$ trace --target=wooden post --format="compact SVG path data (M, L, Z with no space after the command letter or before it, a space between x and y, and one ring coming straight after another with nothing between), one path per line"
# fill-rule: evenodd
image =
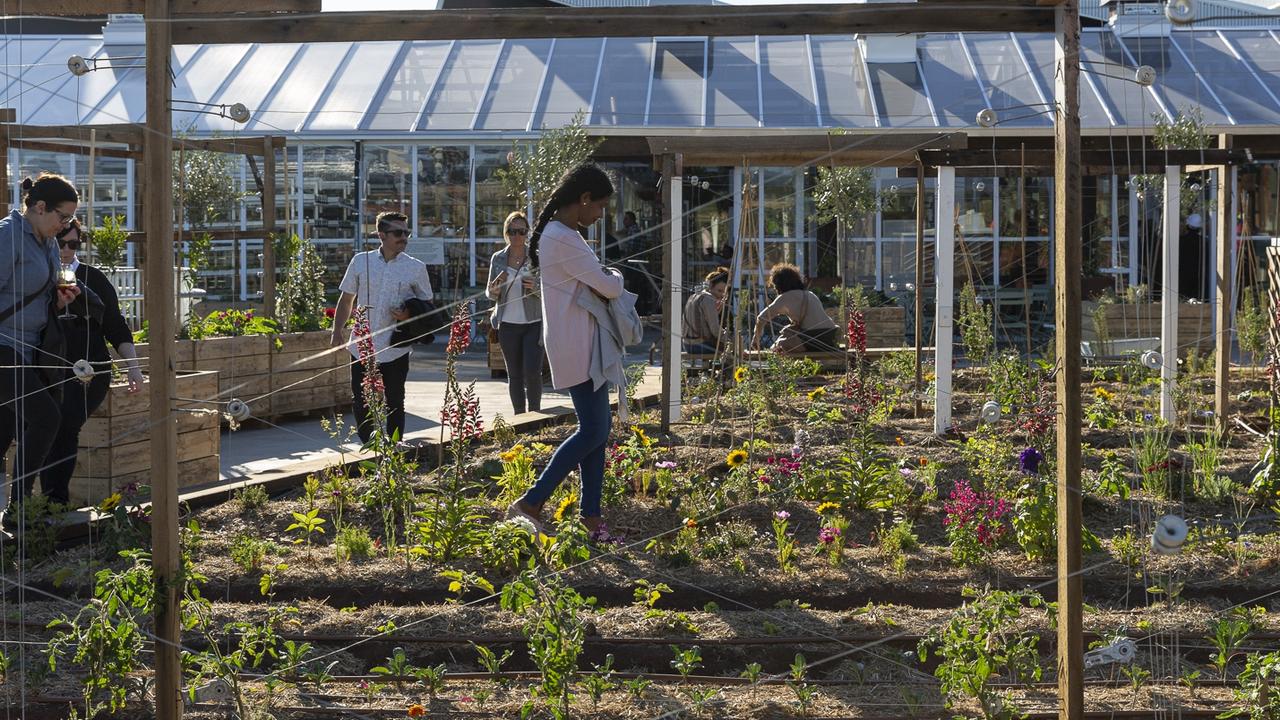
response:
M1055 97L1056 103L1055 134L1055 302L1058 412L1056 433L1057 551L1057 660L1060 715L1061 720L1082 720L1084 712L1083 676L1082 569L1081 424L1081 325L1082 201L1079 96L1080 50L1079 0L1067 0L1055 7Z
M271 318L275 316L275 293L276 289L275 274L275 255L272 234L276 232L275 181L275 158L272 137L265 137L264 142L264 152L262 198L262 214L266 237L263 241L263 272L262 285L264 309L264 316Z
M1166 168L1164 183L1163 219L1161 325L1161 351L1163 358L1161 373L1160 417L1171 425L1176 421L1176 410L1173 393L1177 377L1179 297L1179 253L1181 166L1171 165Z
M95 190L95 183L97 140L97 129L91 129L88 160L88 175L86 184L85 213L86 222L84 226L91 231L94 226L94 219L93 206Z
M682 157L678 155L663 155L661 164L665 193L663 208L663 261L665 302L663 308L664 319L661 423L664 430L669 430L671 423L680 421L681 410L682 328L682 261L683 257L682 206Z
M1230 410L1229 377L1232 345L1232 319L1231 307L1234 294L1232 268L1232 249L1234 245L1234 215L1231 211L1233 194L1237 179L1236 166L1221 166L1218 171L1217 204L1217 241L1215 314L1216 318L1215 393L1215 425L1219 431L1226 432Z
M951 394L953 329L955 214L955 167L941 165L938 169L936 192L935 261L935 389L934 432L940 436L949 430L951 424L952 398Z
M922 394L923 390L923 346L924 336L923 329L924 275L925 183L923 162L917 157L916 199L915 284L915 304L914 313L915 335L915 418L923 416Z
M147 201L147 287L146 302L150 333L150 440L153 569L155 580L155 645L156 719L173 720L182 717L179 600L181 594L178 519L176 425L170 418L175 379L172 360L175 336L173 304L175 293L173 226L171 188L172 181L171 94L170 58L171 54L171 29L168 0L146 0L146 110L147 130L144 141L145 173L156 192Z

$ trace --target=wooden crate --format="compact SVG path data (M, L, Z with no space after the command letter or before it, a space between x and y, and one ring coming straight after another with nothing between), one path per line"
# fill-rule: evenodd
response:
M1133 304L1119 303L1105 305L1103 311L1109 339L1153 338L1161 336L1161 324L1162 302ZM1200 303L1180 303L1178 311L1177 336L1179 354L1184 355L1193 348L1200 354L1211 352L1216 345L1212 330L1211 305ZM1094 316L1099 304L1092 301L1082 303L1082 340L1096 343L1099 338Z
M280 340L279 348L271 352L269 411L271 415L329 410L351 404L349 364L352 358L347 350L330 348L331 332L327 331L282 334L276 337Z
M150 451L151 426L149 389L145 383L141 392L129 395L125 382L113 384L101 406L90 416L81 432L76 471L71 480L70 493L73 501L84 504L96 504L112 493L131 483L151 484ZM220 430L218 405L183 400L176 402L177 448L179 464L178 486L184 487L217 481L219 472ZM219 382L218 373L210 371L178 372L175 388L176 397L194 399L212 398L217 395Z

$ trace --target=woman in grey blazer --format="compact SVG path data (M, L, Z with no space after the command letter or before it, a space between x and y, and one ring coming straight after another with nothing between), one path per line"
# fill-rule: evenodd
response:
M495 303L491 316L491 324L497 333L507 370L510 396L515 414L540 410L544 356L542 345L542 313L539 282L535 269L529 261L526 243L530 226L524 213L517 211L511 213L504 222L504 237L508 245L492 255L486 294Z

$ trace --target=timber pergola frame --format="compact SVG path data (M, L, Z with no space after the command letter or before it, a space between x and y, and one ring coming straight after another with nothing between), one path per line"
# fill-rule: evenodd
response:
M50 0L39 7L42 14L92 16L108 13L142 11L146 22L146 129L143 141L147 181L160 188L171 184L172 121L170 60L174 43L193 44L391 40L543 37L805 35L817 28L830 33L1055 32L1055 95L1058 112L1054 132L1057 237L1065 239L1055 261L1058 278L1077 276L1080 264L1080 123L1079 112L1080 20L1078 0L1011 0L984 2L957 0L830 5L495 9L414 12L320 13L320 0ZM158 720L181 718L178 505L175 425L169 421L174 393L172 313L166 312L174 293L173 244L159 228L172 222L172 197L158 192L146 209L150 330L156 341L151 349L151 425L165 430L152 434L153 570L156 581L156 713ZM1058 665L1060 717L1072 720L1083 718L1083 673L1080 468L1079 316L1062 310L1079 303L1079 288L1059 281L1058 346ZM674 214L681 205L675 153L666 152L661 163L667 176L663 251L671 255ZM679 337L664 335L664 391L679 393ZM679 273L665 277L667 304L679 306ZM950 316L938 332L951 332ZM670 407L664 402L664 417L670 419Z
M241 230L208 232L213 239L230 239L260 234L264 238L262 289L265 315L270 316L274 313L276 260L271 235L278 232L275 203L276 151L286 148L286 138L278 135L256 136L236 136L208 138L174 138L172 142L174 151L194 150L243 155L251 160L256 157L262 157L262 171L253 173L263 202L263 221L261 226ZM0 124L0 158L10 148L140 160L146 156L143 149L147 129L145 125L133 124L42 126L35 125ZM137 173L133 201L147 197L147 173ZM128 242L145 243L148 229L144 222L142 231L129 233ZM0 196L0 211L8 214L10 197L7 190ZM0 168L0 187L9 188L6 165ZM175 242L182 241L183 231L177 227L173 234ZM144 275L142 287L145 296L147 288ZM145 212L138 217L147 218Z

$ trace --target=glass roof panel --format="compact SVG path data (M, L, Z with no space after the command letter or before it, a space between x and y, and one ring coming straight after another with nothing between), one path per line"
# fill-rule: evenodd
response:
M936 127L917 63L870 63L869 67L876 103L883 125L890 127Z
M755 54L755 37L712 38L710 48L711 65L708 80L708 102L706 125L712 127L756 127L759 123L759 92L758 71Z
M302 52L275 82L275 88L246 125L245 130L253 132L293 132L304 122L346 55L352 43L315 43L303 46Z
M625 126L643 126L651 68L652 38L607 38L604 61L600 68L591 120L592 125Z
M502 42L494 40L458 41L428 102L427 111L417 129L422 130L457 130L470 128L479 105L485 94Z
M875 127L876 119L870 103L866 77L856 42L851 36L812 36L811 41L813 50L819 102L822 109L824 126L840 127Z
M760 37L762 67L761 86L764 106L763 119L766 127L814 127L817 123L813 84L807 44L804 37Z
M18 122L26 124L75 124L79 119L75 85L65 63L72 53L91 58L99 49L100 41L92 38L77 38L69 40L25 40L12 42L7 48L7 64L2 70L7 85L2 96L6 106L15 108ZM87 104L83 96L78 103ZM48 101L56 96L56 102Z
M1153 89L1164 98L1167 111L1174 114L1198 107L1205 121L1214 124L1226 125L1230 122L1218 102L1196 75L1195 69L1191 67L1168 37L1132 37L1122 39L1138 66L1149 65L1155 68L1157 79Z
M1052 102L1054 90L1055 49L1053 36L1045 34L1020 34L1017 39L1025 53L1035 80L1048 101ZM1094 78L1086 73L1081 73L1080 112L1083 127L1105 128L1112 125L1106 109L1090 83ZM1123 124L1123 119L1118 117L1117 122ZM1082 38L1082 59L1084 55Z
M689 127L702 125L704 111L707 41L702 39L681 39L655 41L655 58L649 106L647 113L647 126L652 127Z
M946 127L969 126L974 124L977 113L987 107L967 57L959 35L952 33L922 35L917 42L918 53L932 99L941 124Z
M1230 30L1223 33L1257 74L1259 78L1273 96L1280 98L1280 44L1272 34L1265 30ZM1264 99L1260 98L1258 102L1269 102L1271 97Z
M268 68L283 70L301 50L300 46L289 44L272 44L268 45L256 45L249 56L241 63L240 67L224 86L223 90L210 101L222 104L242 103L250 110L251 116L256 113L267 96L275 86L275 80L264 81L261 70ZM238 132L243 126L227 118L211 115L200 115L201 128L211 131Z
M212 117L196 112L199 108L186 101L206 103L212 103L227 80L236 70L254 47L248 44L201 46L200 51L192 56L181 71L176 72L172 94L174 100L179 101L174 104L173 123L175 130L207 130L209 125L203 119Z
M508 41L499 60L498 67L483 104L476 128L488 130L516 129L523 130L528 126L534 104L538 96L543 75L552 46L553 41L548 39Z
M426 41L413 43L397 68L389 86L383 95L374 112L364 120L366 129L381 130L407 131L413 128L448 56L453 43L449 41Z
M1244 68L1219 35L1211 31L1194 31L1183 33L1176 33L1170 37L1195 67L1201 77L1211 79L1215 95L1227 108L1236 123L1250 125L1273 124L1280 121L1280 110L1262 88L1252 72ZM1280 47L1276 47L1276 54L1280 54Z
M1118 124L1133 127L1151 126L1153 122L1152 113L1161 113L1160 105L1156 101L1149 88L1143 88L1130 80L1136 70L1135 64L1127 55L1114 34L1109 31L1095 32L1081 32L1081 53L1082 71L1090 74L1087 82L1082 76L1082 84L1091 81L1115 117ZM1055 64L1053 60L1053 42L1050 36L1048 71L1052 74ZM1036 58L1037 64L1043 60Z
M332 78L321 103L305 129L309 131L340 130L359 126L394 62L400 57L404 42L360 42L343 68Z
M1048 126L1052 124L1050 106L1044 105L1052 90L1045 91L1037 85L1036 74L1027 67L1029 56L1025 61L1013 39L1009 34L984 34L964 34L963 39L968 43L974 63L978 70L978 78L984 88L991 107L997 111L1002 125L1017 126ZM1081 90L1082 105L1092 94L1086 87ZM1102 115L1101 122L1107 124L1106 118Z
M560 127L569 123L577 112L582 112L585 117L590 112L592 95L604 40L599 38L570 38L557 40L555 48L552 54L533 122L533 128L550 127Z
M73 78L76 82L65 87L61 92L69 94L77 106L78 117L70 121L86 124L103 124L141 122L145 121L145 61L135 58L144 54L144 46L117 46L105 47L99 59L108 61L113 67L96 70L80 78ZM63 103L52 102L40 111L42 115ZM179 124L175 112L175 130L184 126ZM63 124L55 120L48 120L48 124Z

